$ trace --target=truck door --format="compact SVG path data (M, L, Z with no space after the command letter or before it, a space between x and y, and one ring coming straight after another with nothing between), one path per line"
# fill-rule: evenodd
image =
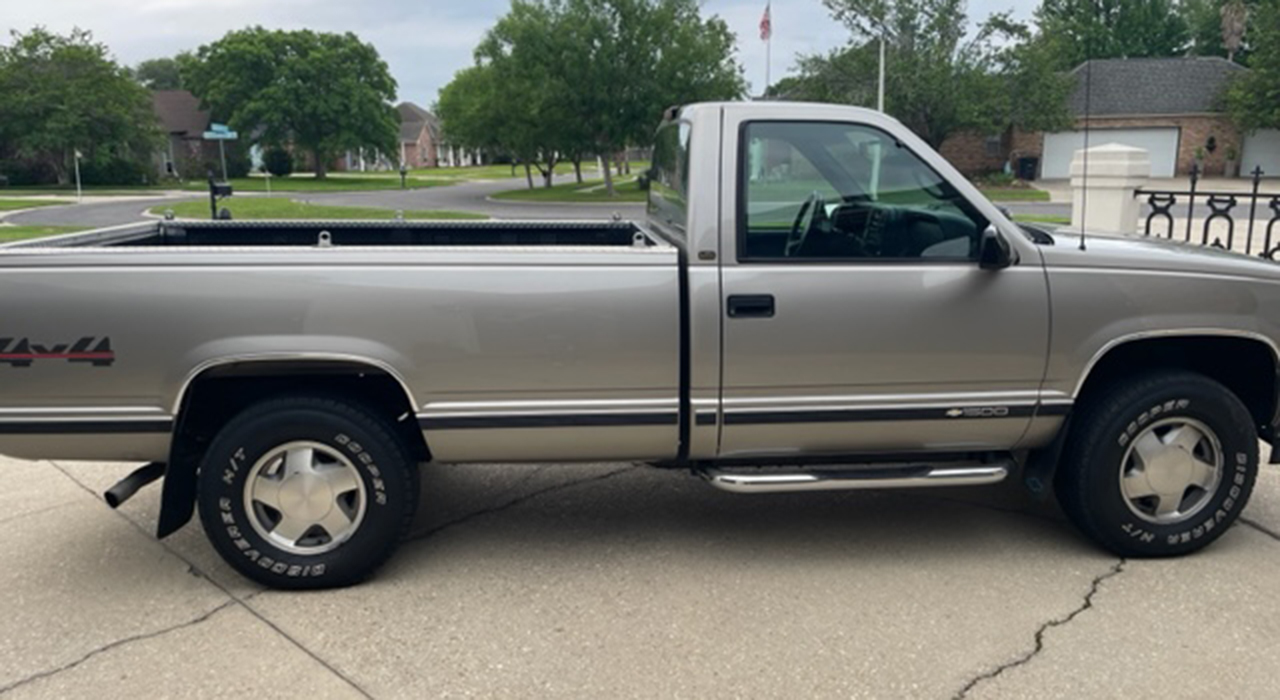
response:
M1021 438L1037 405L1047 350L1049 318L1046 281L1038 252L1028 241L1013 241L1017 262L1001 270L980 269L977 254L988 219L945 178L937 156L913 138L899 140L890 133L894 124L743 118L725 120L726 138L736 141L734 188L721 196L735 214L723 245L721 456L1010 449Z

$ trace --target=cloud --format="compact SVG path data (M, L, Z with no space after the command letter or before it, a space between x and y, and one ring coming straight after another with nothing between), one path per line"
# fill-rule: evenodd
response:
M42 2L1 0L0 31L26 31L39 24L64 34L75 26L92 31L97 39L109 45L119 61L132 65L149 58L169 56L215 40L230 30L252 25L286 29L310 28L319 31L352 31L378 48L399 84L400 97L428 106L456 71L472 63L472 51L485 32L509 7L508 0L258 0L47 0ZM793 69L796 54L824 52L847 42L848 31L834 20L819 0L773 0L772 9L774 32L771 50L771 78L775 82ZM759 38L758 26L765 0L705 0L702 13L720 15L738 37L738 58L755 93L764 85L766 46ZM1021 18L1030 16L1031 0L970 0L970 18L983 18L992 11L1012 9Z

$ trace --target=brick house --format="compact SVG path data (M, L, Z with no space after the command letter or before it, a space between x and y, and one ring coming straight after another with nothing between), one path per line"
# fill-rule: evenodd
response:
M153 109L167 138L164 149L157 152L154 158L156 169L162 176L196 178L200 177L202 173L186 172L209 158L217 158L216 144L211 147L202 137L210 124L209 112L200 109L199 100L190 91L180 90L152 91Z
M411 102L403 102L395 108L400 116L399 161L411 169L422 168L434 168L439 166L438 150L440 130L438 119L428 111Z
M1088 61L1069 73L1077 81L1068 105L1075 119L1074 130L1054 133L1027 132L1011 129L995 137L973 133L957 134L942 144L941 154L968 175L1004 169L1006 161L1015 167L1020 158L1031 157L1039 160L1037 176L1046 179L1066 178L1073 153L1083 146L1087 107L1090 144L1119 143L1149 150L1154 177L1169 177L1189 174L1199 151L1204 151L1203 172L1211 176L1223 176L1230 151L1236 155L1237 171L1246 173L1257 167L1280 176L1280 133L1266 130L1243 134L1222 111L1221 94L1232 78L1245 68L1218 57L1182 57L1178 58L1112 59Z

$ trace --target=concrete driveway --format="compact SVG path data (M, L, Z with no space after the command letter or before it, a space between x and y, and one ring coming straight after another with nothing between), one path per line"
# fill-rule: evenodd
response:
M717 492L683 474L630 465L426 467L417 534L374 580L352 589L302 594L265 591L234 574L212 552L195 523L163 543L150 538L159 499L154 486L114 513L96 495L132 465L0 461L7 483L0 495L0 698L226 696L317 697L839 697L894 698L1277 697L1280 693L1280 605L1280 470L1266 466L1246 519L1203 554L1180 560L1120 561L1082 542L1050 506L1029 502L1013 484L994 491L849 493L746 497Z

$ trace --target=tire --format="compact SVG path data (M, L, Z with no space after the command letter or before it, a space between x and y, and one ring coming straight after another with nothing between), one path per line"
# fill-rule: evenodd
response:
M1055 484L1059 503L1071 521L1088 537L1117 555L1128 557L1166 557L1193 553L1214 541L1233 524L1248 501L1258 472L1258 438L1252 416L1239 398L1219 383L1199 374L1168 370L1117 383L1083 404L1075 418Z
M410 528L418 501L418 467L390 424L359 405L323 397L289 397L260 402L237 415L219 432L202 460L199 478L198 506L205 533L221 557L244 576L275 589L311 589L349 586L366 578L388 559Z

